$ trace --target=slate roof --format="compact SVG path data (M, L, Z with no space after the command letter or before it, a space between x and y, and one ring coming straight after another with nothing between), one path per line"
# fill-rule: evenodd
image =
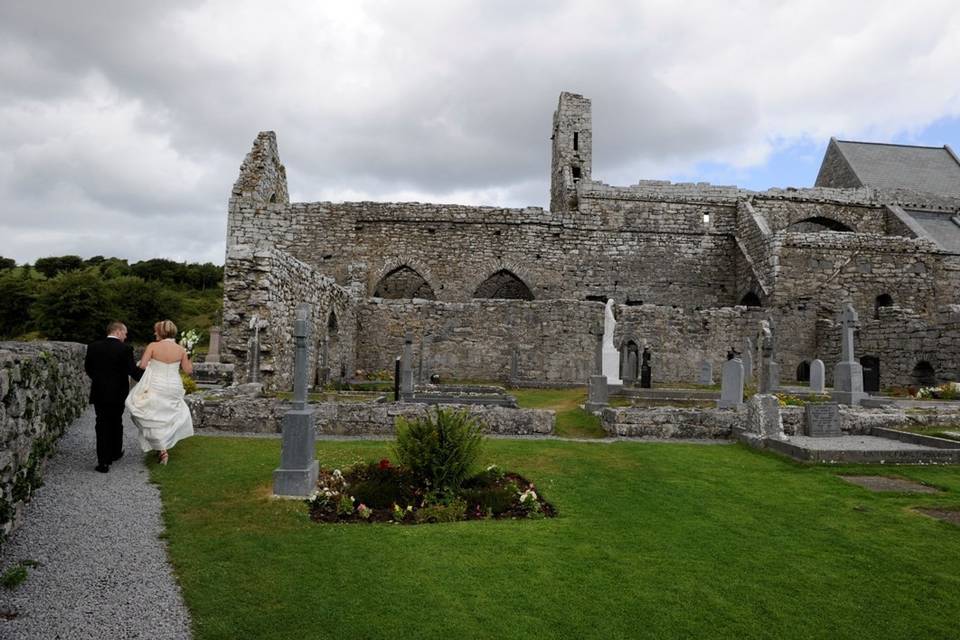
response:
M960 254L960 218L956 214L950 213L905 209L904 213L915 221L924 231L928 238L947 251Z
M931 147L835 140L831 140L861 183L872 188L895 190L902 189L940 195L960 196L960 161L948 146Z

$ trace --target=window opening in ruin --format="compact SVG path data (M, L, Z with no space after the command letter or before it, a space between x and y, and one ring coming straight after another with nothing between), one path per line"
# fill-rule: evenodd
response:
M421 298L435 301L436 297L433 289L429 284L417 271L406 265L403 265L394 269L384 276L376 286L374 290L373 296L389 299Z
M852 232L855 230L843 223L833 219L822 216L814 216L793 223L786 228L786 232L822 232L826 231L843 232Z
M603 295L588 295L584 297L586 301L600 302L605 304L609 298Z
M706 226L710 224L710 214L708 213L704 213L703 216L703 222Z
M644 304L643 300L636 300L628 298L625 303L626 306L641 306Z
M892 297L888 294L882 294L877 296L875 300L875 307L874 318L879 320L879 309L882 307L888 307L893 305L893 301Z
M577 151L579 147L579 133L574 131L573 136L573 151Z
M328 318L327 329L328 335L333 336L338 334L338 322L335 313L331 310Z
M761 301L758 295L754 291L749 291L740 299L739 305L751 307L758 307L762 306Z
M272 193L269 199L269 203L276 203L277 201L276 197L276 193Z
M796 375L796 380L799 382L809 382L810 378L810 361L803 361L798 364Z
M534 296L528 286L518 277L507 269L501 269L493 274L478 286L473 296L473 298L534 300Z
M936 386L937 380L935 370L929 362L924 360L917 363L913 369L911 376L914 384L925 387Z
M581 170L579 166L571 166L573 178L575 180L579 180L581 177Z

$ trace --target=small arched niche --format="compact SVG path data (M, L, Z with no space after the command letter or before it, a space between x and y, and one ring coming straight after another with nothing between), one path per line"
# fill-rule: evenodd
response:
M762 307L761 301L758 295L753 291L749 291L740 299L739 305L751 307Z
M813 216L793 223L786 228L786 232L797 232L806 233L831 231L836 232L854 232L854 229L843 223L834 219L822 216Z
M385 274L375 287L373 296L388 299L398 299L419 298L431 300L436 300L434 290L418 271L406 265L402 265Z
M501 269L490 276L478 286L473 295L474 298L503 299L533 300L534 296L526 283L509 270Z
M916 363L912 371L911 376L913 384L926 387L936 386L937 382L936 372L932 365L927 360L923 360Z
M799 382L810 382L810 362L805 360L800 362L797 368L796 375L796 380Z

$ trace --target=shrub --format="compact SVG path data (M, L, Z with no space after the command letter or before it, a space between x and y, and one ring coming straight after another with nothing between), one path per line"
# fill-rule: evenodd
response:
M409 421L401 418L398 425L395 454L400 463L410 471L421 486L433 492L448 493L458 490L471 471L480 454L483 440L480 427L474 418L465 412L445 410L437 407L435 413Z
M463 499L456 499L447 504L440 504L423 507L414 512L414 518L417 523L431 523L454 522L461 520L465 516L467 504Z
M363 480L352 486L352 493L357 501L375 509L388 509L395 503L404 504L411 504L414 500L414 493L412 485L412 480L409 475L400 470L393 467L384 467L372 462L365 471Z
M185 394L189 395L197 392L199 388L195 380L191 377L185 373L181 372L181 378L184 388Z

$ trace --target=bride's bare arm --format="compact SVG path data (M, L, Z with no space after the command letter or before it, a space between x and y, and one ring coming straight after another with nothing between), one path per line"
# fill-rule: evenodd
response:
M183 350L181 361L181 369L188 375L192 375L193 371L193 366L191 361L186 350Z
M146 369L147 365L153 356L153 351L154 343L150 343L146 348L142 357L137 366L141 369Z

